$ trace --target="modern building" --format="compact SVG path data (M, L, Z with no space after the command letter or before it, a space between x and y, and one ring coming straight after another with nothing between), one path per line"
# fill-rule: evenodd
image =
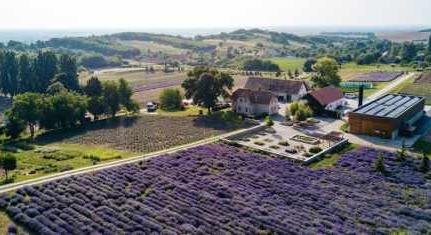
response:
M360 107L348 114L348 120L350 128L350 133L355 134L363 134L393 139L400 135L410 135L414 133L416 129L415 125L424 115L425 99L422 97L397 94L390 94L379 98Z
M277 96L278 100L281 102L286 102L298 100L307 94L308 90L308 87L305 81L299 80L295 80L277 79L258 77L249 77L246 82L244 87L245 89L267 91L272 93Z
M277 97L270 92L266 91L257 91L246 89L237 89L232 95L232 107L235 112L241 114L248 116L254 116L264 114L272 115L278 113L279 110Z
M344 98L343 92L335 86L329 86L313 91L307 94L303 99L307 100L309 105L315 114L334 113L341 107L345 105L346 102Z

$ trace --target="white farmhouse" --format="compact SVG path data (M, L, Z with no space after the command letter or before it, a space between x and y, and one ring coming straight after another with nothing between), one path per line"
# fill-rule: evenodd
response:
M300 80L273 79L269 78L257 77L249 77L246 82L244 88L251 90L258 90L267 91L272 93L277 96L278 100L281 102L286 102L299 100L307 94L308 89L307 85L304 81Z
M264 114L272 115L278 113L279 109L278 100L276 96L270 92L266 91L256 91L248 89L237 89L232 95L232 99L233 103L232 107L235 112L241 114L248 116L254 116Z

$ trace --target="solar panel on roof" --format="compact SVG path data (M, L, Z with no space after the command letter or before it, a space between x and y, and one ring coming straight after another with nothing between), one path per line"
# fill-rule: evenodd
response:
M407 109L403 106L400 107L396 109L388 115L386 116L389 117L396 117L406 110Z
M372 103L368 105L361 108L362 109L357 110L357 113L365 113L371 109L377 106L378 105L380 105L376 103Z
M404 98L394 104L395 105L400 106L406 103L411 100L411 97L404 97Z
M375 115L383 117L385 116L389 113L393 111L393 110L397 108L397 106L393 105L386 107L385 109Z
M373 109L367 112L366 114L370 115L374 115L379 112L385 109L387 107L383 106L378 106Z
M401 96L398 96L394 98L390 100L389 100L384 104L386 105L391 105L400 100L404 97Z
M390 95L386 96L376 101L377 103L382 104L389 100L393 98L393 95Z

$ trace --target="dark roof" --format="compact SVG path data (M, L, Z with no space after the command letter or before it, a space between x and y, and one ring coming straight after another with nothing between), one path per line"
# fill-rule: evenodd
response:
M297 94L298 94L302 86L308 87L304 81L296 80L291 80L275 79L259 77L249 77L247 80L244 88L246 89L255 90L262 90L280 93Z
M314 91L308 94L311 96L317 101L318 101L320 105L325 106L329 104L342 98L343 98L343 94L341 90L334 86L328 86Z
M391 118L397 118L407 111L420 102L424 100L423 97L398 94L390 94L379 98L373 101L368 103L361 107L360 107L352 112L355 113L372 116Z
M232 100L235 101L240 97L244 97L249 99L251 103L256 104L270 104L271 100L276 97L273 93L266 91L258 91L247 89L241 89L243 88L236 90L232 95Z

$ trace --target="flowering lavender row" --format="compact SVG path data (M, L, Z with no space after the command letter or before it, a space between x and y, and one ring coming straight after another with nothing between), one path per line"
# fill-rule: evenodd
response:
M172 155L155 158L143 163L126 165L90 174L76 176L37 186L20 189L13 196L1 195L0 204L15 222L38 234L226 234L256 234L260 233L297 234L328 234L387 233L401 227L414 234L423 233L431 228L431 203L429 197L431 185L415 167L416 162L412 161L402 164L395 161L393 154L385 153L387 170L391 173L386 177L372 170L373 162L379 152L371 149L362 149L345 154L334 168L322 170L313 170L285 161L254 154L229 146L215 144L198 147Z
M375 72L371 73L363 74L352 80L352 81L363 82L388 82L393 80L397 78L403 74L402 72Z

